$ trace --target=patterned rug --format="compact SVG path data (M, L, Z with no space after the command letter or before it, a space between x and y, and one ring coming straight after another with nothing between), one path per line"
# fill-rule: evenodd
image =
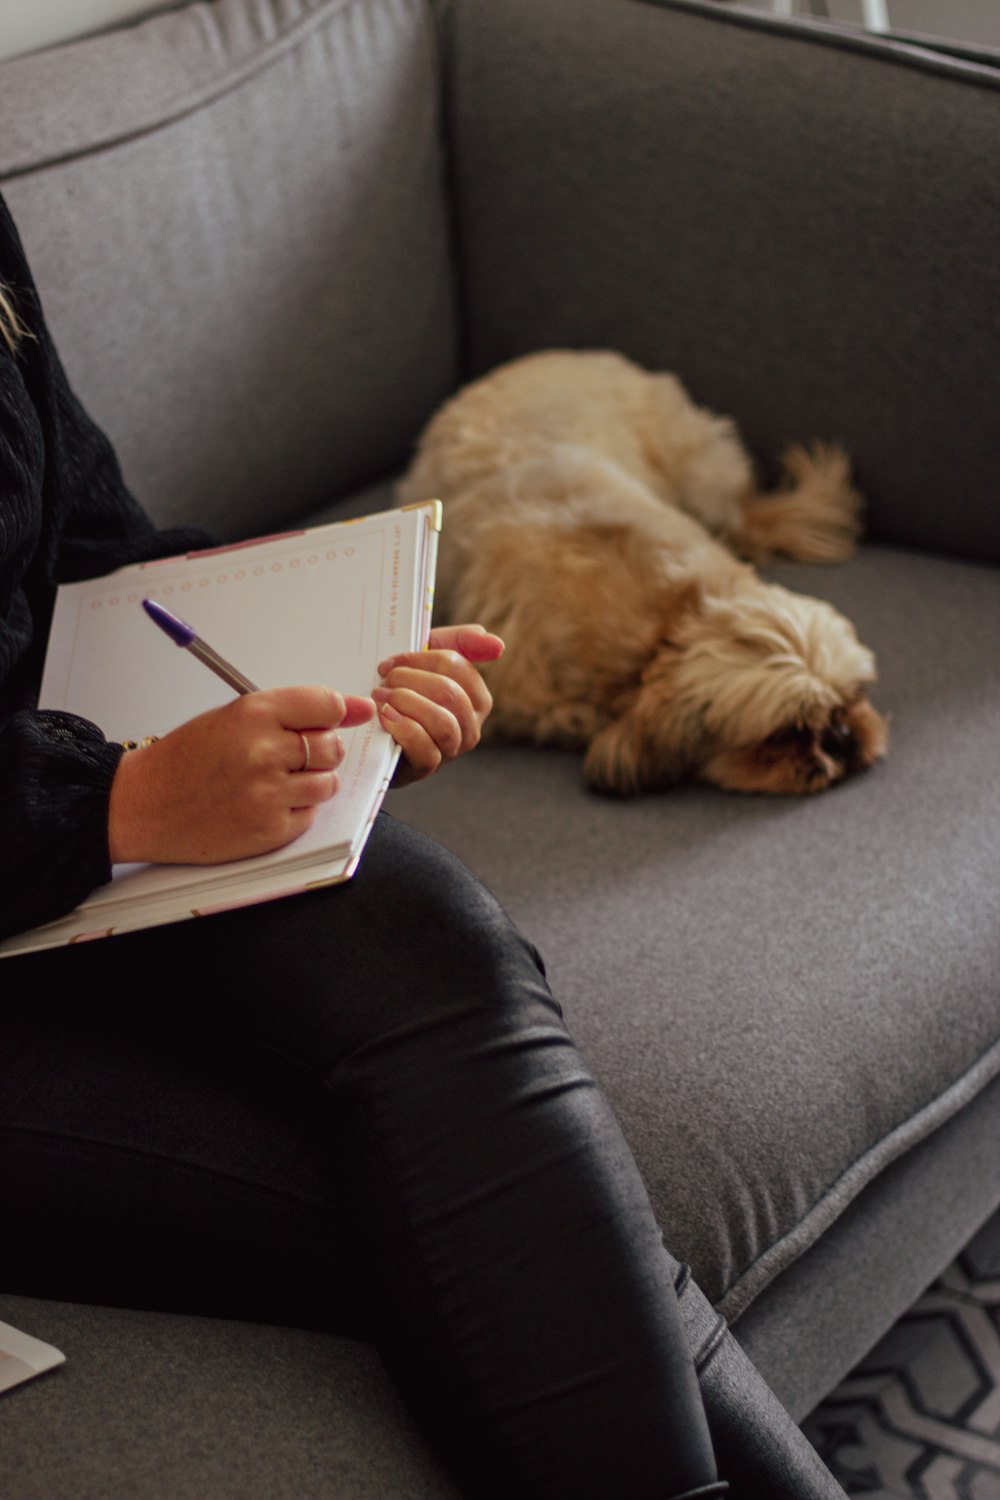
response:
M984 1226L960 1257L804 1424L805 1432L849 1495L874 1500L1000 1500L1000 1211Z

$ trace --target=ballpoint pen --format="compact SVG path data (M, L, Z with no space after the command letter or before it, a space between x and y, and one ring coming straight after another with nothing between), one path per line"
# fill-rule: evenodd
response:
M142 602L144 610L175 644L186 649L224 681L237 693L244 694L256 692L261 690L197 635L193 628L180 619L156 601L146 597Z

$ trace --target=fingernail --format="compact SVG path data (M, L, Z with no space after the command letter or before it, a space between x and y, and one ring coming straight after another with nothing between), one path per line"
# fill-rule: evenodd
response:
M398 658L393 656L378 665L377 671L380 676L386 676L393 668L397 664Z
M392 690L386 687L380 687L374 689L371 694L374 701L378 704L382 704L386 702L390 696Z
M388 703L382 703L380 707L380 717L390 722L397 722L402 720L403 716Z

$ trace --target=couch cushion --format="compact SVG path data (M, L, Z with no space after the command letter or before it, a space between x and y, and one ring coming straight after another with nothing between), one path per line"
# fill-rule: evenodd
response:
M995 570L872 546L843 568L782 567L780 581L831 600L853 618L878 657L881 678L872 698L893 719L890 755L878 768L815 799L756 798L691 787L627 802L599 799L583 791L578 755L518 747L486 747L439 778L389 799L391 809L449 844L479 872L542 952L573 1033L593 1063L623 1123L673 1251L691 1262L702 1288L733 1318L820 1239L870 1184L975 1099L1000 1072L1000 920L1000 789L996 772L1000 725L1000 577ZM994 1162L992 1188L976 1189L976 1205L1000 1192L1000 1162Z
M70 376L93 414L110 432L139 496L160 520L198 521L232 535L268 528L404 459L414 430L454 381L455 333L442 187L437 61L432 23L424 0L212 0L156 16L140 24L0 64L0 185L20 226Z
M251 1500L460 1500L459 1493L424 1444L370 1346L305 1331L156 1313L123 1311L0 1296L2 1320L55 1344L68 1356L66 1365L3 1396L4 1439L0 1447L0 1491L15 1500Z
M1000 511L994 496L1000 453L995 393L1000 320L995 274L1000 215L996 165L1000 148L1000 70L902 45L690 0L457 0L451 7L455 176L472 359L477 371L532 348L611 346L651 366L679 370L697 400L736 417L756 451L769 460L791 439L841 438L854 455L871 505L872 532L884 539L1000 560Z

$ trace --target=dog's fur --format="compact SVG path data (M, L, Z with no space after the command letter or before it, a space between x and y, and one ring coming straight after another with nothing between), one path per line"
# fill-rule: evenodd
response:
M756 491L751 462L731 422L694 405L675 376L648 373L615 353L551 351L510 363L461 391L430 422L399 495L403 503L436 496L445 502L438 595L447 618L479 620L507 642L505 657L489 668L495 734L586 748L585 775L594 788L624 795L692 777L744 792L814 793L871 764L886 751L887 727L863 693L875 676L874 660L846 619L827 604L764 582L737 554L759 560L778 551L803 560L832 561L850 555L859 529L860 500L850 481L848 460L836 446L791 449L785 456L786 485L768 496Z

